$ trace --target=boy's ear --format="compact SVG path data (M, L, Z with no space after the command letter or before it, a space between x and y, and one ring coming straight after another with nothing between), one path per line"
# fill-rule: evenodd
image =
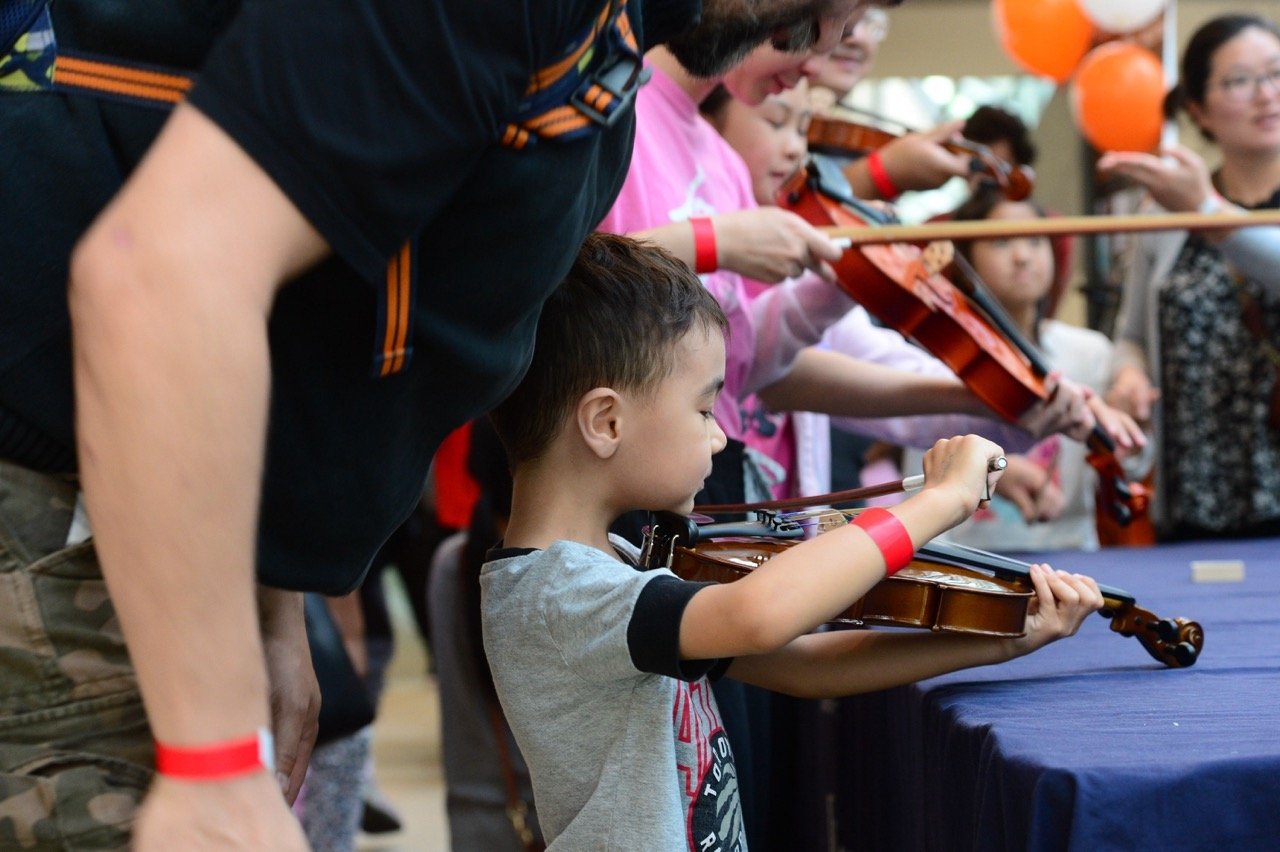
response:
M581 397L576 408L576 420L579 431L586 445L601 459L608 459L616 452L620 442L622 427L622 399L613 388L599 387L589 391Z

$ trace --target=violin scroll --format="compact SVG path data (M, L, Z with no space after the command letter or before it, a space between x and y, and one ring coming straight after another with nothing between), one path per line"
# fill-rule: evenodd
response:
M1136 638L1154 659L1170 667L1189 667L1195 663L1203 647L1204 637L1201 625L1197 622L1182 618L1162 619L1147 610L1132 604L1123 603L1113 608L1109 602L1099 613L1111 619L1111 629L1123 636Z

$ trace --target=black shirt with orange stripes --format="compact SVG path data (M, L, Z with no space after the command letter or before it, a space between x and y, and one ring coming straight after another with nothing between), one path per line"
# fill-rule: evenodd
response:
M191 61L199 76L189 99L245 149L328 241L335 255L282 289L270 318L272 393L259 543L259 578L270 585L335 593L356 586L374 553L417 502L435 447L453 427L490 409L518 380L526 367L541 301L566 272L581 240L603 217L621 185L631 153L632 114L575 142L543 141L518 151L500 145L500 135L534 71L557 59L600 11L602 0L526 0L502 5L379 0L318 4L312 0L232 3L208 0L201 20L184 20L192 41L219 33L209 52L169 47L158 31L137 40L140 58L154 62ZM696 0L631 0L627 7L642 50L690 23L698 8ZM92 12L155 4L148 0L121 0L113 5L64 0L58 38L94 53L123 42L106 28L83 23ZM382 345L380 307L393 317L411 288L414 311L404 315L404 348L413 352L393 375L378 379L370 363ZM69 373L26 360L5 362L0 352L0 371L40 377L46 392L69 400ZM8 388L0 379L0 407L11 409ZM140 114L136 123L154 133L155 120ZM62 348L65 327L45 336ZM128 15L110 22L128 30ZM133 162L114 165L123 176Z

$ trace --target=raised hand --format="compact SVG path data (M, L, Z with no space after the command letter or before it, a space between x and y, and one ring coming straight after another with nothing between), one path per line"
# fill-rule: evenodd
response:
M901 191L935 189L954 176L967 176L970 171L970 160L968 156L951 151L942 144L957 139L964 121L953 121L938 126L929 131L906 134L878 149L885 168L892 181Z
M1139 423L1150 422L1152 405L1160 396L1160 390L1153 386L1143 370L1135 366L1125 366L1118 370L1105 396L1106 402L1114 408L1126 413Z
M1212 184L1209 171L1203 160L1191 150L1179 145L1163 149L1163 156L1137 152L1108 152L1101 156L1097 164L1098 171L1106 175L1121 175L1142 184L1156 202L1166 209L1175 212L1195 212L1209 199L1217 194Z

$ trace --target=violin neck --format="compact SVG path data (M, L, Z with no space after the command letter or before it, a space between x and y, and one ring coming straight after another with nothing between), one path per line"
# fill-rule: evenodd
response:
M897 221L879 208L851 194L848 183L841 170L839 163L827 157L811 156L808 161L806 172L813 189L822 195L835 200L847 206L865 221L883 226Z
M989 319L1008 339L1028 361L1036 374L1042 378L1048 375L1050 367L1047 361L1036 345L1026 336L996 299L990 293L985 283L963 254L957 253L952 261L970 285L967 294Z
M1000 304L995 300L978 274L963 254L956 253L953 262L970 284L967 294L970 298L1028 361L1033 371L1041 378L1047 377L1051 369L1047 359L1035 344L1027 338ZM1088 439L1090 449L1108 454L1114 454L1115 446L1112 440L1100 426L1095 425Z
M1007 556L952 542L934 540L920 547L917 552L934 560L959 567L970 568L977 567L987 570L1000 579L1030 581L1030 564ZM1124 590L1099 584L1106 606L1113 607L1135 604L1135 598Z

